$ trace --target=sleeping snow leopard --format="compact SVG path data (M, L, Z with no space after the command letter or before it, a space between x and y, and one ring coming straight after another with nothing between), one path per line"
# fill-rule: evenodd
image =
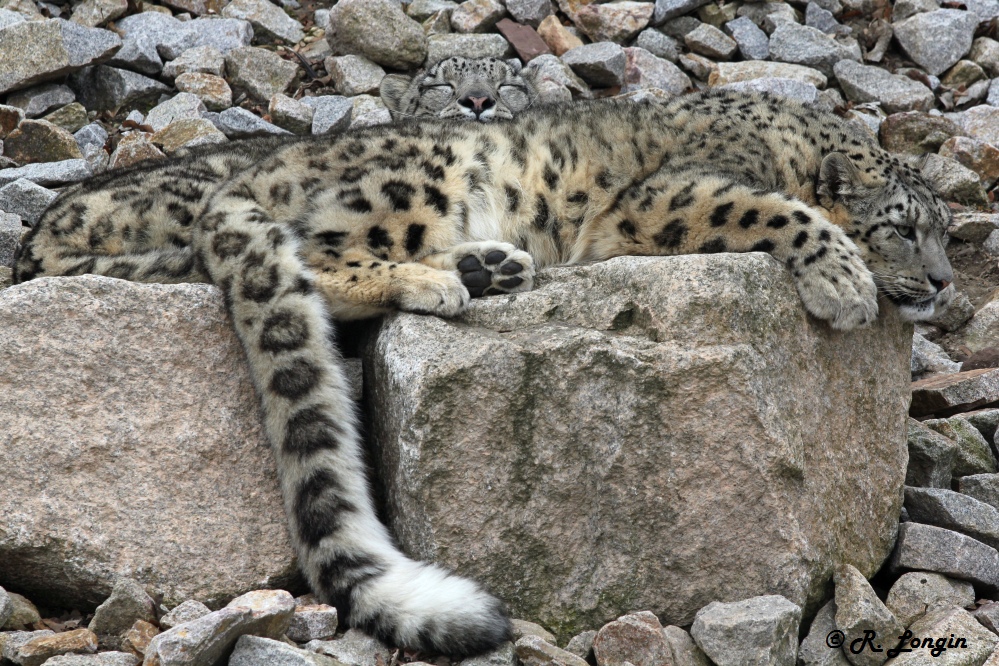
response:
M511 118L529 107L537 96L532 76L525 71L517 71L504 61L489 57L476 59L460 57L449 57L419 71L412 77L395 74L385 75L380 86L381 97L395 121L413 117L432 117L476 120L482 122Z
M15 283L45 276L96 274L149 282L212 282L221 289L261 398L265 429L275 452L293 541L314 592L338 608L346 622L401 647L458 656L486 651L511 635L501 604L473 582L403 556L376 517L365 479L358 429L337 351L331 341L334 320L368 317L396 309L443 316L458 314L473 297L529 291L537 267L631 255L764 251L786 265L807 311L843 331L866 324L878 315L878 290L910 320L926 319L948 303L955 290L943 243L950 210L912 168L852 131L840 118L784 99L728 91L691 94L657 105L607 101L530 109L508 121L485 124L420 120L326 136L252 141L198 149L186 157L104 174L62 192L32 230L16 261Z

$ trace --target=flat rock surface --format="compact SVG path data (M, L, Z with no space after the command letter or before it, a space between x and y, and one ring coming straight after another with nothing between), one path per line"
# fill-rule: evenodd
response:
M649 609L667 623L687 626L706 599L735 599L778 591L799 605L818 604L835 564L847 555L864 575L873 575L894 542L905 463L905 400L911 330L887 311L873 328L843 335L807 318L786 273L768 256L725 255L666 258L620 258L586 267L551 269L533 293L476 301L463 317L451 321L408 315L388 317L370 346L365 371L368 403L379 416L371 432L388 497L388 518L404 548L415 556L440 562L484 582L516 615L537 621L563 639L617 617L621 608ZM861 376L847 369L858 363L869 369ZM822 424L839 423L835 437Z
M909 413L916 417L934 414L942 415L973 410L999 400L999 368L983 368L929 378L912 383L912 401Z
M284 588L293 577L294 563L271 454L260 429L257 400L248 377L246 364L216 289L206 285L145 285L100 277L42 279L0 291L0 356L17 361L0 365L0 463L5 471L5 491L0 497L0 584L23 591L37 602L91 608L109 596L116 575L131 577L172 605L194 598L213 605L265 584Z

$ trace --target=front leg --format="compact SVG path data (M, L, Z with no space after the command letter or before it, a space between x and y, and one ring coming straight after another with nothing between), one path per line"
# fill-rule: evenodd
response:
M621 197L615 208L597 220L584 238L587 258L602 259L625 255L668 255L702 253L764 251L770 253L790 270L800 296L807 310L817 317L828 320L833 328L846 330L869 323L878 315L876 285L855 244L815 209L784 194L754 190L722 176L683 173L677 174L662 173L650 178Z

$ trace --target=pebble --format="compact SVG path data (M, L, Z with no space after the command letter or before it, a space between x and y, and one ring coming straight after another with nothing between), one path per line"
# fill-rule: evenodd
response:
M739 666L749 663L772 664L776 666L794 666L796 657L798 628L801 618L801 609L783 597L775 595L752 598L730 603L712 602L697 612L690 632L696 643L717 666Z
M353 96L361 94L377 94L382 79L385 75L385 69L361 56L347 55L346 56L332 57L326 59L325 64L326 69L339 93L346 96Z
M33 227L45 209L57 195L55 192L34 183L26 179L19 179L0 187L0 210L18 215L25 224ZM0 615L2 615L2 600L0 600ZM0 622L0 627L4 625L4 620Z
M931 74L937 76L944 72L970 51L974 35L978 22L974 16L968 12L954 9L940 9L935 11L919 13L903 21L894 23L893 28L895 37L908 56L917 64Z
M761 28L745 15L724 24L735 42L742 57L747 60L766 60L769 56L769 37Z
M164 153L169 156L184 148L192 148L196 146L223 143L228 140L227 136L214 125L208 118L182 118L174 121L151 136L150 141L155 145L161 148Z
M302 26L299 22L292 18L281 8L267 0L232 0L221 12L222 16L226 18L247 20L259 34L278 38L292 44L300 42L305 36Z
M290 134L290 132L264 120L246 109L239 107L233 107L219 113L220 130L230 139L237 139L258 136Z
M616 44L604 42L581 46L567 52L561 56L561 60L572 69L574 73L591 85L598 87L607 87L623 85L627 59L624 49Z
M206 109L212 111L221 111L232 106L233 98L231 89L225 79L211 74L188 72L178 76L175 81L175 85L180 92L194 94L203 104Z
M903 574L892 586L885 601L887 607L904 627L908 627L928 611L951 607L969 607L975 604L975 590L971 583L954 579L935 573L921 571Z
M256 100L268 101L274 94L284 92L296 77L299 70L298 65L282 58L275 53L258 47L247 46L233 49L225 55L225 67L229 82L235 89L244 91Z
M9 94L5 104L23 109L26 118L36 118L50 111L74 102L76 97L72 90L67 86L62 84L46 84Z
M294 99L278 92L269 100L268 113L271 117L274 124L296 134L307 134L311 132L314 115L312 107L302 101Z
M312 108L313 116L311 132L315 135L339 132L349 127L353 112L353 102L346 97L331 95L332 96L303 97L300 101Z
M313 640L328 640L334 636L338 625L337 611L334 607L326 605L306 605L297 606L286 634L289 638L298 643L306 643Z
M82 154L72 134L61 128L45 120L30 120L26 119L19 124L17 128L10 132L4 140L4 155L21 164L28 164L38 162L54 162L82 158Z
M156 622L155 604L140 584L131 579L123 578L116 582L109 597L94 611L94 616L89 625L90 629L98 634L116 636L128 630L136 620L143 620L147 622Z
M688 48L697 53L707 57L725 60L730 59L738 48L737 42L718 28L703 22L699 27L686 35L684 39Z

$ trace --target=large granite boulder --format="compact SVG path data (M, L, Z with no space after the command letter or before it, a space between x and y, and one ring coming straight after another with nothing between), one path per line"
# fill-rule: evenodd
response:
M530 617L565 638L634 609L650 609L666 623L687 626L704 604L777 593L814 614L837 565L848 563L870 578L890 552L896 535L906 463L906 419L912 329L887 304L874 327L843 334L806 315L786 271L767 255L722 255L623 259L544 271L534 292L476 301L464 315L451 321L407 314L389 316L366 343L365 387L375 465L381 472L389 523L405 551L479 579L508 604L515 617Z
M0 470L0 586L16 589L37 602L59 607L91 608L106 599L118 577L133 578L149 590L162 593L168 607L193 597L215 607L248 590L295 585L295 565L271 451L262 433L257 402L240 346L224 311L221 293L210 285L143 285L102 277L44 278L0 292Z

